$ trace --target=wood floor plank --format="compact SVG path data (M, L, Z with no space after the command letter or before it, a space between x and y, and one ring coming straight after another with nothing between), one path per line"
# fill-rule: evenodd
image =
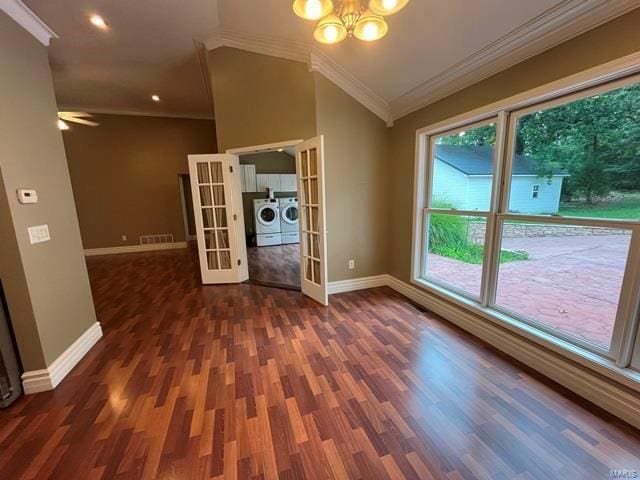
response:
M201 286L193 250L88 258L88 265L97 314L106 334L55 391L23 397L9 409L0 410L0 480L10 479L319 479L538 479L609 478L611 469L640 469L640 432L595 407L432 314L419 309L390 289L381 288L332 296L328 307L322 307L297 292L250 285Z

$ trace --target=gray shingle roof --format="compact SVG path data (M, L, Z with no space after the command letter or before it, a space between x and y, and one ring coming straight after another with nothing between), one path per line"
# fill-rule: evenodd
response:
M435 152L435 157L454 168L469 176L478 175L492 175L493 171L493 147L489 146L469 146L447 145L436 145ZM514 175L537 175L536 164L535 160L528 156L516 154L514 163L513 172ZM554 175L567 175L561 170L554 170Z

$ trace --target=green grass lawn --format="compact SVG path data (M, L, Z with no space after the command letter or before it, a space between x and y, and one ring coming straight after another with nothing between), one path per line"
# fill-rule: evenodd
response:
M475 264L482 264L484 256L484 249L481 245L471 244L465 244L457 246L444 245L435 247L431 249L432 253L462 261L466 263ZM518 251L502 250L500 256L500 263L504 263L508 262L526 260L530 258L528 253L523 251Z
M565 216L597 218L628 219L640 220L640 192L626 193L620 199L597 202L591 205L581 202L563 202L560 207L560 214Z

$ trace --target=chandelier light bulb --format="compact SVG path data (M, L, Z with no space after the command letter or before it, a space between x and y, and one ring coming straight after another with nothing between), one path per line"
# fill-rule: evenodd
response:
M319 43L328 44L333 44L341 42L347 37L348 33L346 28L340 18L334 14L330 14L322 19L318 24L314 33L314 37Z
M319 0L307 0L305 7L305 12L307 17L316 19L321 17L322 12L322 8Z
M363 36L364 40L371 41L376 39L378 35L379 31L378 26L375 22L365 22L363 29Z
M295 0L293 3L293 11L300 17L307 20L318 20L333 12L333 2L330 0Z
M326 40L330 43L334 43L337 39L339 34L338 30L334 25L330 25L325 28L324 32L324 36Z
M354 31L354 35L361 40L369 42L377 40L385 36L388 30L388 26L383 17L375 14L370 11L366 11L362 15L356 25Z
M374 14L379 15L391 15L396 13L403 9L407 4L409 0L369 0L369 8Z

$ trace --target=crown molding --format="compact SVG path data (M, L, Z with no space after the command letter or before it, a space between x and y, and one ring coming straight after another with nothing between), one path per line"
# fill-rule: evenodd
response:
M461 61L390 102L390 112L392 121L400 118L497 73L630 11L640 6L640 0L617 0L613 2L600 0L566 0Z
M0 0L0 8L17 23L30 33L41 43L45 46L49 46L51 38L58 38L57 34L52 30L20 0Z
M298 41L275 36L228 30L221 30L203 44L210 50L224 46L305 63L309 66L309 70L320 73L330 80L370 111L389 124L389 104L356 78L344 68L331 59L325 54L312 42Z
M308 63L310 71L315 71L322 74L391 126L398 119L493 75L634 9L640 6L640 0L565 0L560 3L402 95L389 101L375 93L346 69L331 59L313 42L292 40L281 37L222 29L204 43L208 50L226 46L262 54Z
M306 63L308 62L309 54L313 47L312 42L293 40L281 37L226 29L222 29L203 43L209 51L223 46L230 47L252 52L286 59Z
M118 115L141 116L151 117L172 118L207 120L214 120L214 116L194 113L183 113L165 112L138 110L132 110L112 108L106 108L89 106L73 105L58 105L58 111L65 111L86 112L96 114Z
M361 104L380 118L385 121L388 126L392 126L393 123L390 117L390 111L388 102L374 92L345 69L331 59L322 52L314 49L309 55L309 70L317 72L323 75Z

